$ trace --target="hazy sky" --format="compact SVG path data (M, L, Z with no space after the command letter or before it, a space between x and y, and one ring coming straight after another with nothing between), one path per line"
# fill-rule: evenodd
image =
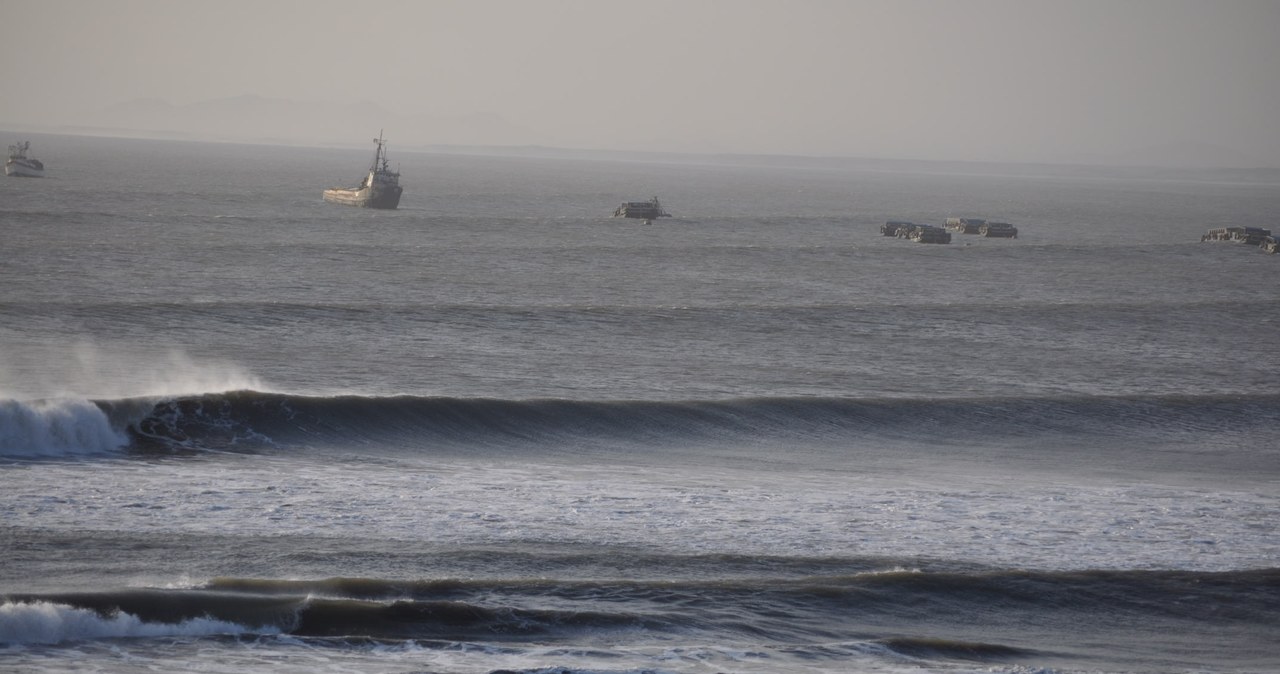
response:
M965 159L1063 160L1098 155L1117 156L1168 144L1223 147L1184 151L1236 153L1246 164L1280 165L1280 1L1180 0L396 0L110 0L0 0L6 58L0 61L0 128L36 124L121 124L119 104L150 97L178 106L247 95L301 102L323 116L327 104L371 103L406 129L388 128L388 136L424 142L532 143L567 147ZM388 121L370 118L350 135L363 139ZM471 119L469 136L456 128Z

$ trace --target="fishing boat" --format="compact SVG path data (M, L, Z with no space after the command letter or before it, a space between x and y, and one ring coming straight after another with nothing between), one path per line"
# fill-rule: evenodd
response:
M8 147L9 153L5 165L5 175L19 177L42 177L44 173L44 166L41 161L27 156L29 148L29 142L25 141Z
M914 222L895 220L889 220L880 226L880 232L883 236L890 237L898 236L899 232L916 226Z
M1246 244L1247 245L1262 245L1264 239L1272 234L1270 230L1265 228L1249 226L1237 226L1210 229L1206 234L1202 236L1202 241L1221 241Z
M993 222L985 222L979 229L979 235L992 238L1018 238L1018 228L1009 223Z
M619 217L645 220L647 225L654 219L662 217L670 217L670 214L664 211L656 195L648 201L638 202L624 202L613 212L613 217Z
M952 239L952 234L942 227L925 224L910 224L909 226L899 229L897 234L898 238L905 238L920 243L949 244Z
M402 188L399 184L400 173L390 169L385 149L385 143L380 132L380 136L373 141L376 145L375 157L367 175L359 186L350 188L335 187L324 190L323 195L324 201L337 204L377 209L397 209L402 192Z
M947 230L964 234L979 234L982 227L987 224L987 220L976 218L947 217L945 221L944 226Z

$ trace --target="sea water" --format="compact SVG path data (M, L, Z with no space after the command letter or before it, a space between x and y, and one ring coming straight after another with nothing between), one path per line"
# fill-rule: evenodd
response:
M1280 175L1273 171L1201 171L766 157L390 151L406 188L399 211L368 211L321 203L320 190L357 181L369 158L360 150L40 136L46 179L0 181L0 669L28 672L972 672L1262 672L1280 669L1280 356L1280 258L1240 245L1199 242L1209 227L1266 225L1280 209ZM957 234L944 246L880 236L886 219L939 224L947 217L981 217L1015 224L1016 240ZM619 203L657 196L674 216L647 223L608 217Z

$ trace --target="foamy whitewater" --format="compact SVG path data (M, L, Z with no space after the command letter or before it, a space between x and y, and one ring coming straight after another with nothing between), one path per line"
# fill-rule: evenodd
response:
M399 211L373 212L322 203L322 188L349 182L367 162L366 151L43 136L44 180L0 180L0 671L29 672L706 673L845 672L1267 672L1280 670L1280 357L1280 255L1199 238L1210 227L1267 226L1280 208L1280 172L1261 170L1199 171L789 158L567 155L480 156L390 150L406 190ZM880 236L886 219L941 224L946 217L979 217L1016 224L1016 240L957 234L947 246ZM674 216L649 223L608 217L619 203L657 196Z

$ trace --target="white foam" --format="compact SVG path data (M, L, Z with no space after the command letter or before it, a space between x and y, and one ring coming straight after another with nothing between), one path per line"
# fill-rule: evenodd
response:
M46 602L24 603L0 603L0 643L15 644L50 644L107 638L183 636L200 636L259 632L234 623L204 618L191 619L178 623L150 623L124 612L106 618L92 611Z
M79 399L55 399L30 401L0 400L0 456L17 457L41 457L87 455L110 452L126 445L129 439L123 432L112 427L105 413L90 401Z

